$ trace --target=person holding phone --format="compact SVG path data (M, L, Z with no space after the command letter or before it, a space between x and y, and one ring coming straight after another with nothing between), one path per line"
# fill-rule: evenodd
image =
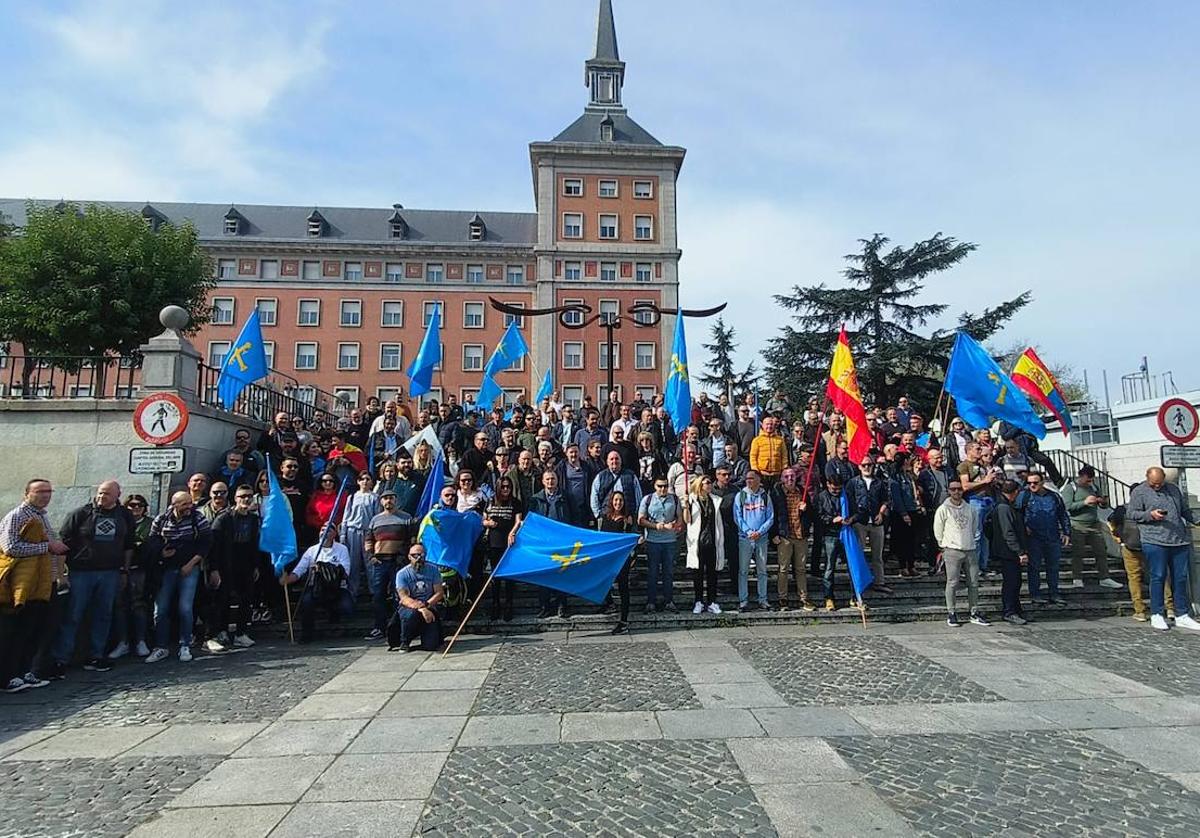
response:
M1168 567L1172 576L1176 613L1175 626L1200 632L1200 624L1190 614L1188 581L1192 536L1190 528L1196 524L1193 514L1178 487L1167 483L1164 470L1159 467L1152 467L1146 471L1146 481L1133 489L1126 507L1126 517L1138 524L1144 554L1150 569L1151 626L1159 630L1170 629L1164 613L1164 589Z
M1062 494L1070 519L1072 549L1071 553L1073 588L1083 588L1083 557L1089 554L1094 557L1100 586L1119 590L1122 585L1109 577L1107 546L1101 527L1099 510L1110 508L1109 499L1096 484L1096 471L1089 465L1084 465L1079 470L1078 476L1063 486Z

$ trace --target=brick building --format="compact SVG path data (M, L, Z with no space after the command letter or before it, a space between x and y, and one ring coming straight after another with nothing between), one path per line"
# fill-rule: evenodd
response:
M625 311L640 300L670 308L678 305L678 260L675 186L686 150L661 143L629 117L621 98L626 64L619 57L611 0L600 0L595 54L584 63L588 99L583 114L551 141L530 143L535 213L424 210L402 207L360 208L160 203L113 205L141 212L150 224L191 222L214 262L219 285L212 295L214 319L194 340L208 364L219 365L251 307L258 305L273 368L307 385L345 395L356 404L375 394L385 399L409 383L404 371L416 352L434 305L442 305L444 359L431 396L456 395L461 401L479 389L483 365L505 329L508 316L490 308L489 297L529 309L583 302L599 315ZM573 330L551 316L525 318L522 326L532 353L521 366L496 377L510 399L523 392L532 398L549 364L563 398L578 404L586 392L602 403L607 375L606 331L598 322ZM662 358L669 353L673 316L654 326L637 326L629 319L615 334L614 380L623 398L658 392L663 385ZM24 214L24 201L3 200L0 211L20 227Z

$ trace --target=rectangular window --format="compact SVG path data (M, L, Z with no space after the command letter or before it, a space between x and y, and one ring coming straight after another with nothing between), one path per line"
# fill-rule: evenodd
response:
M390 400L395 400L398 398L399 388L393 387L378 387L376 390L376 396L382 404Z
M520 285L524 284L525 279L523 266L510 266L507 267L506 276L506 282L510 285Z
M583 234L583 215L579 213L564 213L563 218L563 238L572 239L582 238Z
M511 323L516 322L518 328L524 328L524 320L523 316L518 316L506 313L505 312L504 321L504 325L506 329ZM519 308L523 308L527 307L523 303L507 302L508 305Z
M581 342L565 342L562 344L563 350L563 354L562 365L564 369L583 369L584 365L584 344Z
M618 197L618 181L611 179L599 179L598 190L599 196L603 198L614 198Z
M264 341L263 346L264 354L268 369L274 369L275 351L275 343L272 341Z
M69 398L92 398L92 389L91 385L77 385L71 385L69 389Z
M482 344L464 344L462 348L462 367L463 371L481 371L483 368L483 362L484 348Z
M382 343L380 346L380 352L379 369L387 371L401 369L401 363L402 351L401 344L397 343Z
M652 403L657 393L657 388L653 385L639 385L635 387L635 397L647 403Z
M305 280L317 280L321 279L321 266L319 261L313 260L303 261L302 272L302 278Z
M236 235L239 233L240 225L240 220L235 217L228 217L224 219L224 233L228 235Z
M381 326L386 327L401 327L403 324L403 303L400 301L385 301L382 303Z
M219 279L233 279L236 275L236 260L230 259L221 259L218 263L218 271L217 275Z
M426 273L425 278L427 283L442 283L444 276L444 266L439 263L430 263L426 265Z
M362 302L359 300L342 300L340 303L340 317L339 322L342 327L359 327L362 323Z
M234 323L235 317L235 302L233 298L214 298L213 303L211 317L211 321L213 325L230 325Z
M403 281L404 269L402 263L388 263L386 266L385 277L385 281L389 283L399 283Z
M600 279L604 281L612 282L617 280L617 264L614 262L602 262L600 270Z
M483 328L484 324L484 303L480 302L464 302L464 327L474 329Z
M598 322L601 324L607 324L615 321L619 313L619 302L615 300L601 300L599 303L599 311L600 317Z
M298 316L297 323L301 326L319 326L320 322L320 301L313 299L303 299L298 301Z
M633 315L635 322L648 325L652 322L652 314L649 310L639 309ZM634 305L643 304L653 304L652 300L634 300Z
M213 341L208 343L208 357L207 362L208 366L217 369L222 367L231 347L231 342L227 341Z
M295 370L313 370L317 369L318 357L318 344L314 342L299 342L295 344Z
M346 262L344 266L344 278L348 281L361 281L363 277L362 263Z
M583 320L583 315L582 311L576 310L570 310L564 313L564 324L577 326L582 324ZM563 299L563 305L581 305L584 301L581 299Z
M140 389L138 386L124 385L118 385L115 389L114 397L118 399L133 399L138 398Z
M635 218L635 240L644 241L652 240L653 236L652 217L647 215L637 215Z
M563 192L564 196L573 197L581 197L583 194L583 180L578 178L568 178L563 180Z
M520 396L524 395L525 391L524 388L516 388L512 389L504 389L502 398L504 406L509 407L515 404Z
M466 272L466 282L469 284L482 284L484 280L484 269L482 265L467 265Z
M431 322L435 309L440 311L441 301L424 301L423 306L422 328L428 328ZM444 324L444 317L440 317L443 326Z
M618 225L618 216L614 214L601 214L599 217L599 237L602 239L617 239L619 234Z
M635 280L639 282L651 282L652 268L651 263L644 263L640 262L636 264Z
M575 261L567 261L564 265L564 278L567 280L581 280L582 271L581 262Z
M599 343L599 369L604 370L609 369L608 347L606 342ZM620 369L620 343L613 343L613 369Z
M274 326L277 322L277 318L278 302L276 298L260 298L255 300L258 311L261 325L266 326Z
M418 398L418 405L422 407L435 400L440 404L442 403L442 388L438 387L434 387Z
M335 386L333 392L334 397L347 408L353 409L358 407L359 387L355 386Z
M267 279L277 279L279 275L279 264L277 260L261 260L259 264L260 270L260 278Z
M360 345L357 343L338 343L338 357L337 368L340 370L357 370L359 367Z
M653 185L651 181L637 181L635 180L633 184L633 194L635 198L642 199L648 199L653 197Z
M655 368L656 343L637 343L635 346L635 369L642 370L649 370Z
M578 411L582 406L584 394L584 387L577 385L567 385L562 388L562 397L565 404L569 404Z

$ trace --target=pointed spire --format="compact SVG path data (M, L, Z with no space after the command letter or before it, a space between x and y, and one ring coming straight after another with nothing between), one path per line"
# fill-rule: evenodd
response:
M595 53L593 57L596 60L616 62L620 60L611 0L600 0L597 30L597 36Z
M621 90L623 86L625 65L619 57L611 0L600 0L598 17L595 56L585 61L585 85L591 89L589 108L622 108L621 99Z

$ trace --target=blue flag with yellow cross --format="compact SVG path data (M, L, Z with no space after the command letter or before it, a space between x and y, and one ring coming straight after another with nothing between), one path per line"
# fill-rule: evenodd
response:
M246 386L268 375L269 369L267 364L258 310L256 306L251 313L223 361L217 384L218 399L227 410L232 410L237 398Z
M638 540L638 535L602 533L565 524L531 512L525 519L513 543L498 562L493 575L497 578L517 580L581 597L595 603L601 603Z

